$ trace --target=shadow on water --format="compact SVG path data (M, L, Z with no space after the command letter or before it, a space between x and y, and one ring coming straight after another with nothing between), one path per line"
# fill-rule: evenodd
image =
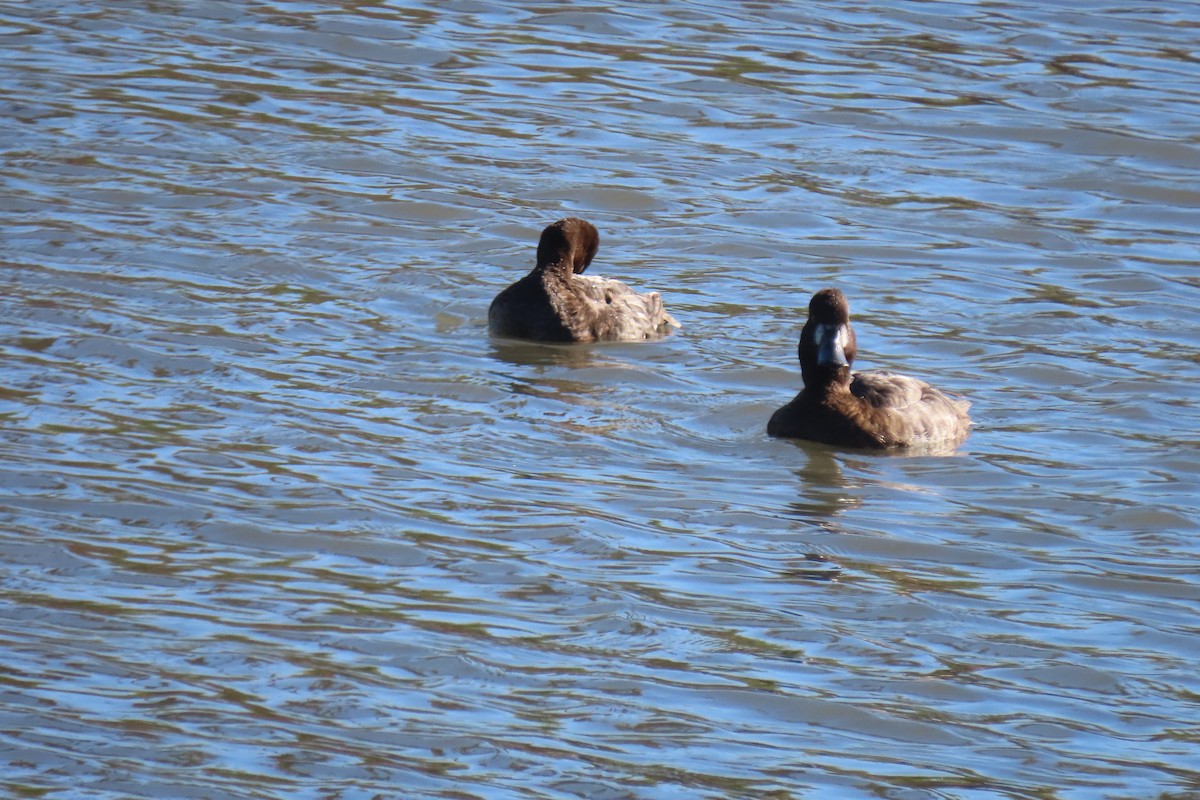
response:
M525 366L579 368L593 366L604 355L597 350L605 345L579 344L563 344L543 343L491 337L489 343L492 357L514 366Z
M489 343L492 356L496 359L513 365L526 366L550 366L572 368L582 368L600 366L615 366L642 359L651 353L645 349L669 341L669 335L641 342L603 342L579 344L571 343L565 344L536 342L490 337Z

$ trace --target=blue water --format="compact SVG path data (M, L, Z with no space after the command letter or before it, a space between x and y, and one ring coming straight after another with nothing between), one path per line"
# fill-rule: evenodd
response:
M1196 678L1200 346L1198 21L1193 4L1172 0L1136 10L1099 3L611 4L50 3L0 6L0 248L4 381L0 388L0 794L16 797L495 798L1178 798L1200 792ZM800 385L794 350L809 295L832 284L850 296L862 366L903 370L971 398L975 432L952 456L883 456L766 438L765 421ZM568 214L591 219L602 235L593 271L660 292L684 329L656 343L561 347L489 340L485 312L493 295L530 268L541 227Z

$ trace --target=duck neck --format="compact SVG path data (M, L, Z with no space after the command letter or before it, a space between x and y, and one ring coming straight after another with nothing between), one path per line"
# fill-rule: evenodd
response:
M569 259L559 259L548 263L538 264L535 268L534 273L540 276L543 283L564 283L569 282L573 272L572 266Z
M818 397L824 397L849 391L851 379L851 372L849 366L842 366L832 369L825 367L814 366L807 369L802 369L802 374L805 390Z

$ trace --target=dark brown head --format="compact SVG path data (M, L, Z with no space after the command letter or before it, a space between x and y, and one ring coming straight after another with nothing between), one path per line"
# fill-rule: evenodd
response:
M852 363L856 354L856 338L850 323L848 302L842 292L835 288L827 288L816 293L810 301L808 319L802 331L798 348L798 353L805 386L815 386L849 382Z
M599 243L598 230L590 223L577 217L568 217L546 227L542 232L537 251L537 268L569 265L573 273L583 273L598 251Z

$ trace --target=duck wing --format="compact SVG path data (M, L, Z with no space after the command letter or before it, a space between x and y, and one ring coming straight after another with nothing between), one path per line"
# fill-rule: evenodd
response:
M633 341L645 339L665 332L671 327L680 328L680 324L668 313L658 292L639 293L620 281L599 276L576 274L573 280L580 296L595 313L597 322L597 338Z
M884 371L868 371L854 374L849 391L867 406L876 423L875 427L883 433L890 446L908 446L946 442L958 443L965 438L970 428L968 410L970 405L967 401L952 397L919 379Z
M902 410L919 404L929 391L937 391L927 383L918 379L881 370L854 373L849 390L852 394L870 404L873 408Z

